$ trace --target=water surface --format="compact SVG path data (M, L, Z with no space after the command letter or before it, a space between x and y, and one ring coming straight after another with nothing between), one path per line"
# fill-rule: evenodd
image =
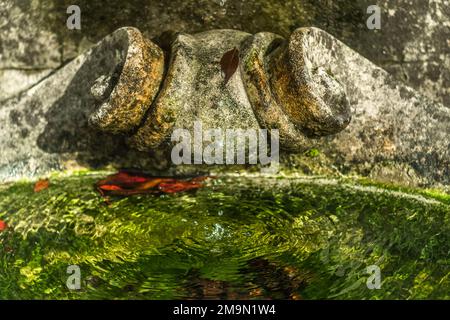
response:
M92 187L102 175L94 174L55 178L51 180L50 188L39 193L33 193L33 184L25 182L2 188L0 192L0 218L11 226L0 234L0 298L7 299L41 298L46 299L185 299L413 299L450 298L450 197L390 191L342 181L318 179L228 178L216 179L206 187L195 192L158 196L150 195L115 199L108 205ZM81 290L73 291L66 288L67 267L76 264L81 270ZM371 290L366 286L369 265L378 265L381 271L381 290Z

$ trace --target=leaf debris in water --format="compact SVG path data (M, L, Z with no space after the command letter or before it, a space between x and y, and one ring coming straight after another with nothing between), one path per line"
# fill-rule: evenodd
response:
M5 221L1 220L0 221L0 232L4 231L4 229L5 231L7 227L7 223Z
M34 186L34 192L39 192L48 188L49 186L49 180L47 179L41 179L36 182Z
M149 176L144 174L127 171L122 170L115 174L107 177L101 180L96 183L96 188L102 196L114 195L121 196L127 196L139 194L151 194L172 193L176 193L203 187L203 181L209 177L202 176L184 179L178 179L167 177L157 177Z

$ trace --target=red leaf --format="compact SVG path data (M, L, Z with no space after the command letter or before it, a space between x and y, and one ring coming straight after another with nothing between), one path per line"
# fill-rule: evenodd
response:
M144 177L133 175L127 172L123 171L122 171L115 175L115 179L120 182L125 183L141 183L146 181L148 180Z
M102 190L109 191L122 190L122 188L118 186L114 185L102 185L98 187L102 189Z
M39 192L48 188L49 186L49 180L47 179L40 179L42 180L37 181L34 186L34 192Z
M236 72L239 62L239 53L238 49L234 48L231 50L226 52L222 57L220 63L222 72L224 73L225 77L225 84L228 82L232 75Z
M162 192L167 193L173 193L195 189L199 188L203 186L201 183L197 183L190 181L180 181L173 183L163 183L159 184L159 188Z
M5 231L8 226L6 222L2 220L0 220L0 232Z
M200 183L209 177L197 177L189 179L182 179L178 180L173 178L163 177L156 177L150 176L140 173L136 173L125 171L121 171L118 173L110 176L97 182L96 187L102 196L114 195L121 196L127 196L139 194L164 193L175 193L200 188L204 185Z

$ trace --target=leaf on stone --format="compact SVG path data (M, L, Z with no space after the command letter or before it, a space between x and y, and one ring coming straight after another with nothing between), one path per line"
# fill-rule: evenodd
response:
M231 50L226 52L222 57L220 63L222 72L224 73L225 77L225 84L228 82L232 75L236 72L239 62L239 53L238 49L234 48Z
M146 174L123 170L116 173L118 174L111 175L101 180L96 183L96 188L102 196L129 196L139 194L151 194L174 193L197 189L203 187L203 181L209 177L201 177L178 179L167 177L157 177L146 175Z
M37 181L34 186L34 192L39 192L48 188L49 186L49 180L47 179L40 179L42 180Z
M7 227L7 223L5 221L1 220L0 221L0 232L4 231L4 229L5 231Z

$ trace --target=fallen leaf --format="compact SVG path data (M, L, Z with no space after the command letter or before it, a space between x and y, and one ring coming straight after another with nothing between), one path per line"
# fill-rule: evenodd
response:
M109 191L122 190L122 188L118 186L114 185L102 185L98 187L100 188L100 189L104 191Z
M34 192L39 192L48 188L49 186L49 180L47 179L40 179L42 180L37 181L34 186Z
M179 181L177 182L164 182L159 184L158 186L159 190L160 190L165 193L175 193L199 188L203 186L202 184L198 182L186 181Z
M231 50L226 52L222 57L220 63L222 72L224 73L225 77L225 84L228 82L232 75L236 72L239 62L239 53L238 49L235 48Z
M155 178L149 181L146 181L141 184L137 186L137 189L142 190L147 190L157 186L159 184L163 181L163 180L159 178Z
M112 175L111 175L97 182L96 187L100 194L105 197L110 195L121 196L127 196L139 194L149 194L176 193L196 189L203 187L203 181L209 177L198 177L181 179L177 179L166 177L155 177L139 173L124 170Z
M8 227L6 222L2 220L0 220L0 232L4 231Z

